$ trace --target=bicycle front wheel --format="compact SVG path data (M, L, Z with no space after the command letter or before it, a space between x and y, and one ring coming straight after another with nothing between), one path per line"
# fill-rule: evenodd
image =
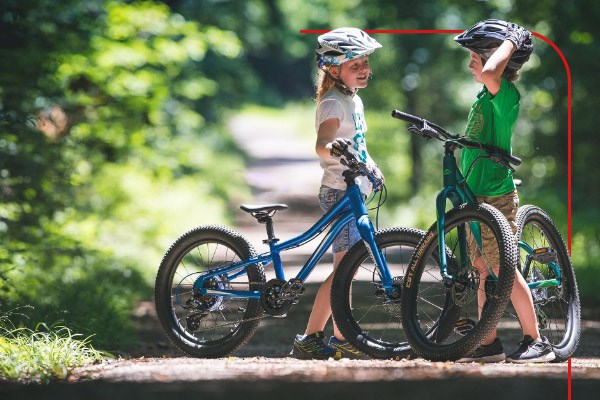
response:
M574 270L566 247L559 232L551 218L541 209L532 205L526 205L519 208L516 215L517 233L519 240L519 269L524 276L528 284L537 286L531 287L531 291L539 329L541 334L547 337L557 357L554 361L563 361L569 358L575 351L578 345L580 337L580 300Z
M453 277L452 281L444 280L438 263L431 263L439 244L437 224L433 225L416 248L404 280L401 305L403 327L413 352L426 359L433 361L457 360L473 351L495 327L508 303L514 280L517 251L511 228L503 215L496 209L486 204L464 204L446 213L445 219L444 241L453 256L447 260L447 273ZM476 232L477 228L486 233L497 246L498 251L490 257L488 253L471 255L467 245L468 232ZM485 284L479 279L482 268L496 270L497 279L495 285L491 284L484 290ZM478 263L479 269L473 266L474 260Z
M237 297L231 297L202 294L197 286L200 278L211 270L239 261L247 259L255 255L255 250L241 235L227 228L219 226L204 226L190 231L182 236L173 244L164 257L157 274L155 286L155 301L157 314L164 331L174 345L191 356L211 358L227 356L247 342L258 326L262 310L258 299L246 297L242 294ZM263 268L253 264L239 270L214 276L205 280L202 288L229 291L234 290L242 292L261 290L265 281Z
M354 245L343 258L333 277L331 293L331 301L332 313L336 324L343 335L354 347L369 356L376 358L387 358L404 357L409 354L410 349L402 331L400 316L400 295L403 277L415 247L424 235L424 231L406 228L393 228L375 233L375 240L378 248L385 257L388 267L394 279L394 293L391 295L386 292L381 282L380 270L373 261L365 244L361 241Z

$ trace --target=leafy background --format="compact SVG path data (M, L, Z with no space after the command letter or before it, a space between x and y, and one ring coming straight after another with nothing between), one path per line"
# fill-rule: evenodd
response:
M591 1L529 0L437 0L373 1L295 0L199 1L31 0L3 0L0 11L0 313L13 313L19 325L34 326L39 322L66 326L91 336L95 345L114 349L136 340L130 316L137 301L152 298L153 277L163 253L176 236L193 226L205 223L231 223L234 209L251 195L243 178L247 158L232 140L226 121L242 109L270 108L284 115L301 113L312 125L315 35L301 34L300 30L354 26L366 29L464 29L484 18L510 19L550 39L564 52L573 78L573 172L572 255L586 308L600 304L593 282L600 274L596 265L600 257L598 220L600 195L594 113L599 109L598 82L591 64L600 51L597 23L600 11ZM403 126L388 116L393 107L421 115L460 133L477 89L468 72L465 52L455 45L451 35L379 35L375 36L385 47L373 55L374 78L361 95L367 107L370 149L385 173L391 195L384 208L386 225L428 226L438 183L440 146L410 137ZM567 237L568 154L567 149L567 74L558 53L542 40L535 40L535 51L518 84L524 99L514 141L514 152L525 160L517 172L526 184L520 191L522 204L534 203L547 210Z

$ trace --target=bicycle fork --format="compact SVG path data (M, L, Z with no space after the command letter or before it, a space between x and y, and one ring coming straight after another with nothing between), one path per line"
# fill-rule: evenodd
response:
M382 252L378 249L375 238L375 229L371 221L359 190L358 186L352 186L349 190L353 189L350 198L352 208L356 221L357 228L371 258L374 262L381 276L381 281L386 292L392 294L393 286L393 279Z

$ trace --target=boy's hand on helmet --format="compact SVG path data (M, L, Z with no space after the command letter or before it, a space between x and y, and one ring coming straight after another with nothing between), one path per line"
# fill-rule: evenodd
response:
M341 138L336 138L332 143L331 141L330 155L339 157L343 155L343 153L352 143L349 139Z
M514 43L517 49L519 49L531 35L531 33L525 29L518 25L513 23L508 23L507 31L506 35L505 40L509 40Z

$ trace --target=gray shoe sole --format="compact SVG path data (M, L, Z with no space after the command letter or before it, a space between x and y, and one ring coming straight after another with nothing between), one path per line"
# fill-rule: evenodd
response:
M506 358L506 362L515 363L542 363L549 362L553 361L556 357L555 352L551 352L543 356L531 359L513 359L509 357Z
M468 357L462 358L456 361L458 363L468 363L472 362L481 363L496 363L500 362L505 361L506 357L507 356L504 353L500 354L489 356L474 358Z

